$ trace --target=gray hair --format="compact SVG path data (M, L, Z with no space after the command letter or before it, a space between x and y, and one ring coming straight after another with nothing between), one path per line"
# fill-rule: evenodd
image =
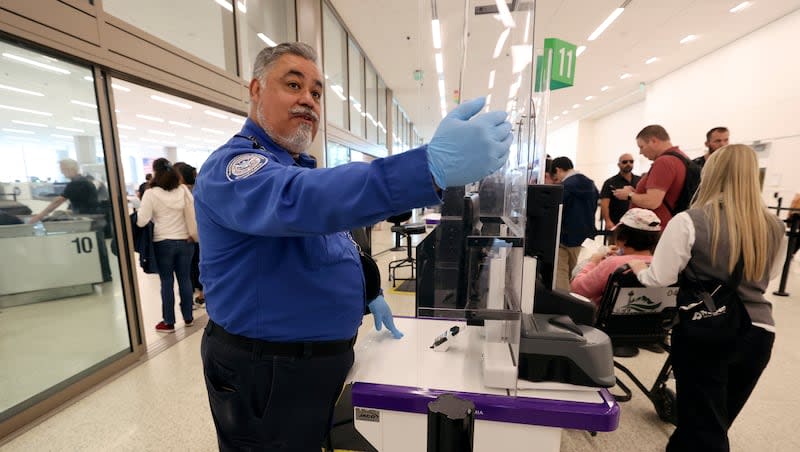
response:
M76 173L79 172L79 166L77 161L73 159L67 158L68 159L63 159L59 161L59 164L65 169L70 169L76 172Z
M301 42L285 42L273 47L267 47L261 50L254 61L252 78L259 80L263 85L265 75L274 63L283 55L290 54L298 56L317 63L317 55L314 49L310 46Z

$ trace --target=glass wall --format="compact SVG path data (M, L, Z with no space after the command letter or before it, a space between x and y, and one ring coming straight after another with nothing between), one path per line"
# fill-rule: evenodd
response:
M241 8L245 0L173 0L169 1L153 0L103 0L102 5L106 12L147 32L181 49L231 73L236 73L236 51L233 16L233 1Z
M2 312L0 331L0 421L6 419L92 371L98 366L132 352L116 245L112 232L113 216L110 206L107 171L103 150L93 76L90 68L0 41L2 68L0 72L0 308Z
M387 88L383 79L379 77L378 80L378 93L377 91L378 109L377 123L378 129L378 139L377 144L385 146L387 145L387 130L385 125L387 116Z
M335 142L329 141L327 144L327 153L326 151L327 159L326 166L330 168L350 162L350 151L348 147Z
M236 0L237 8L240 52L242 59L242 78L249 81L251 77L253 64L258 53L266 46L272 47L279 43L296 40L295 0Z
M347 58L347 37L345 31L340 24L328 5L323 3L323 32L325 85L325 105L326 121L345 130L349 129L348 111L349 111L347 99L348 93Z
M378 144L378 140L377 113L378 109L377 90L377 75L375 70L371 64L367 64L365 72L365 90L366 88L365 99L366 127L366 137L369 142Z
M366 113L363 105L365 97L364 90L364 59L357 45L350 39L348 39L348 63L350 113L350 131L355 135L362 138L365 138L365 121Z

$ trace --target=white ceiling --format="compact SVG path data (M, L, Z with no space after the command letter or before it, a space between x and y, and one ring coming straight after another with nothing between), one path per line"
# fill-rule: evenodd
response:
M595 41L587 42L589 36L623 0L537 0L536 4L534 44L536 49L541 49L545 37L556 37L588 48L577 60L575 86L551 92L549 118L560 117L549 126L552 130L577 119L601 116L641 98L640 83L648 84L799 8L800 0L753 0L748 8L734 14L728 11L743 0L632 0L621 16ZM386 0L374 1L352 0L331 0L335 8L424 137L429 139L441 118L431 33L431 0ZM488 85L489 71L496 70L497 78L492 95L492 109L505 109L510 83L510 45L523 43L524 33L520 30L527 13L523 11L511 12L518 25L505 45L505 55L492 59L493 49L504 26L490 16L474 16L475 5L496 5L492 0L468 0L470 34L464 76L464 98L489 94ZM465 5L463 0L437 0L438 15L441 22L448 111L455 105L452 93L458 85ZM425 75L422 82L415 81L413 75L415 69L422 69ZM679 40L690 34L698 37L692 43L680 44ZM648 65L644 61L657 56L657 61ZM627 72L632 77L622 80L618 77ZM599 91L604 85L610 88L604 92Z

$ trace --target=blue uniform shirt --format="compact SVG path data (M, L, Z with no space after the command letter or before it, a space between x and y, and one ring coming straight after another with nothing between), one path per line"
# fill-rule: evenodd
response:
M314 169L315 160L303 154L295 161L288 152L273 142L256 123L248 119L239 135L254 138L265 149L259 149L247 138L233 137L210 156L199 172L193 192L201 247L200 270L209 317L229 332L251 338L274 341L337 340L354 337L362 318L365 304L363 275L357 251L347 232L354 227L369 225L412 208L440 203L428 166L426 147L366 163L352 163L334 168Z

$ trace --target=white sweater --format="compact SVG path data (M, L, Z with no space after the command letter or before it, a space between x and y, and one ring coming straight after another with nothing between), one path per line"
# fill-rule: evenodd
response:
M137 226L144 227L151 219L154 224L154 242L166 240L185 240L189 238L188 230L184 218L184 211L185 201L187 197L193 202L192 194L182 184L178 188L168 191L156 186L146 190L143 195L141 205L138 211Z

